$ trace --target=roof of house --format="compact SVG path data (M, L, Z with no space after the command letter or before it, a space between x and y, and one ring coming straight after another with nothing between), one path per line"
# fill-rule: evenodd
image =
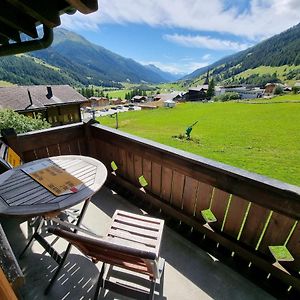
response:
M179 96L180 97L182 96L183 92L179 92L173 91L175 92L164 94L158 94L153 98L156 99L160 99L164 101L171 100L172 100Z
M132 98L133 99L138 100L142 100L147 98L147 96L141 96L137 95Z
M191 91L195 91L208 90L208 87L210 87L206 84L202 85L200 85L196 87L192 87L188 89Z
M88 100L84 97L74 89L68 85L37 85L35 86L18 86L4 87L0 88L0 108L10 108L17 111L45 109L50 106L58 106L75 103L82 103ZM31 105L30 96L32 101Z

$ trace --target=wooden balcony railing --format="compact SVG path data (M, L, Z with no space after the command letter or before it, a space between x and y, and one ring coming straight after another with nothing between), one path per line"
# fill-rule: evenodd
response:
M109 170L113 171L110 163L118 167L111 175L109 179L118 186L125 188L144 201L150 203L160 211L188 227L191 233L199 232L204 237L215 242L218 247L229 251L231 257L240 257L248 265L254 265L263 270L273 278L278 278L280 282L286 284L286 289L300 291L300 280L299 276L300 266L300 188L255 174L182 151L96 124L90 125L80 123L7 138L7 142L27 161L44 157L63 154L80 154L92 156L104 162ZM293 257L293 261L286 261L288 257L278 261L273 257L268 246L285 246ZM215 217L214 223L203 217L204 211L209 212ZM139 179L142 175L148 184L142 189Z

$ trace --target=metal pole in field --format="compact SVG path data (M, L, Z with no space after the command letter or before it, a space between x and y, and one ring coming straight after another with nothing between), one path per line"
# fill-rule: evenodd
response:
M118 112L116 112L116 129L118 129Z

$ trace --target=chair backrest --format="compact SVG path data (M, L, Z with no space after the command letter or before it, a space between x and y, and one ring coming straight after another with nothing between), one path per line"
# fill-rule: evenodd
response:
M155 254L144 247L137 245L133 246L125 245L121 245L118 240L114 241L114 238L109 237L101 238L92 238L75 233L56 227L50 227L48 231L67 240L69 242L75 246L86 255L90 257L94 261L101 261L105 263L111 264L144 274L151 276L153 276L153 269L151 263L153 261L157 258Z
M2 141L0 139L0 174L10 169L18 166L22 164L23 163L20 157L14 152L12 148L7 145Z

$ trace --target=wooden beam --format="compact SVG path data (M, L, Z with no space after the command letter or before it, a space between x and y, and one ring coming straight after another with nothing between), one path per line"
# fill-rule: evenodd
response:
M186 176L213 186L232 194L267 208L291 217L295 219L300 219L300 188L295 186L253 173L196 155L135 136L112 129L95 123L92 127L93 137L106 141L116 147L128 149L133 153L141 156L151 161L167 167Z
M24 276L15 257L10 245L3 230L1 224L0 226L0 257L1 267L11 285L16 289L20 287L24 282ZM4 299L2 298L0 297L0 299Z
M0 266L0 299L3 300L17 300L17 298L5 275Z
M37 20L33 18L26 15L18 10L15 9L10 5L6 2L2 1L1 4L0 17L0 21L15 29L24 33L33 38L37 38L39 36L38 35L35 24L36 24Z
M9 43L9 39L5 36L1 34L0 35L0 44L5 45Z
M97 11L98 7L98 3L97 0L66 0L68 3L79 11L84 14L88 14Z
M28 15L46 25L47 27L52 28L57 26L61 24L60 20L59 11L64 9L69 6L63 1L57 1L53 0L51 1L47 1L46 7L44 1L36 0L8 0L11 4Z
M21 41L19 31L13 28L12 28L4 23L0 21L1 35L2 35L16 42L20 42Z

